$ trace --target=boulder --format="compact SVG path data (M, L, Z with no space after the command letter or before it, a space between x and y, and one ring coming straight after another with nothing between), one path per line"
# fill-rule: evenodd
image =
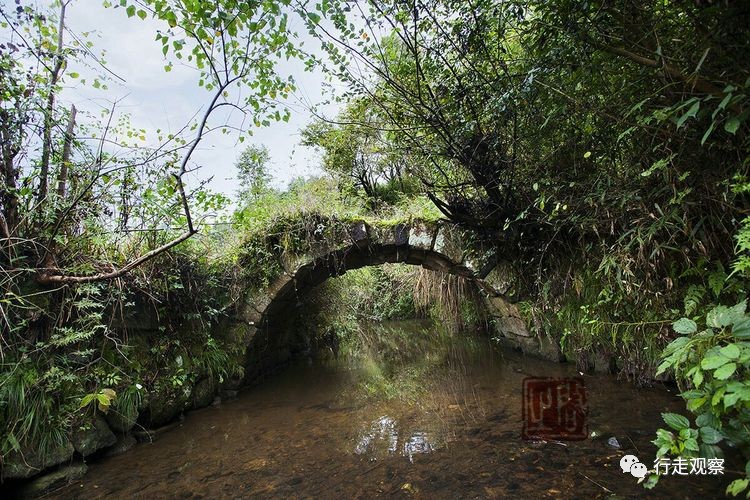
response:
M96 415L94 419L75 431L72 437L73 446L78 453L84 457L86 457L99 450L114 445L117 440L115 436L110 429L103 417Z
M514 316L505 316L503 317L496 317L495 320L496 330L504 336L512 335L518 337L530 337L531 335L522 319Z
M164 389L153 393L149 402L147 409L141 417L143 424L147 427L153 428L160 427L170 422L176 417L183 412L192 401L192 391L190 387L182 387L173 391Z
M209 406L213 401L218 389L218 382L212 376L201 380L196 384L193 390L193 408L203 408Z
M132 407L128 409L122 409L118 407L111 407L105 417L107 423L112 430L122 433L126 433L133 428L138 418L138 412L137 408Z
M72 457L75 450L73 444L67 440L65 442L53 447L42 454L37 451L25 450L22 452L12 452L6 456L0 476L4 479L19 479L31 477L45 469L69 461Z

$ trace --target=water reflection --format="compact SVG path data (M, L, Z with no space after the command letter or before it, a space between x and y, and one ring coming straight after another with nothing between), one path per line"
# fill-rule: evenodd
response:
M384 448L388 455L398 451L398 428L395 420L387 416L383 416L372 422L370 427L360 438L355 448L354 452L359 455L366 454L376 458L379 454L378 452Z
M413 455L429 453L435 449L435 446L430 442L428 434L425 432L418 431L413 433L404 444L403 449L403 454L409 458L409 461L413 463Z
M539 362L512 352L498 352L482 337L446 336L422 324L406 323L376 327L369 333L370 341L356 353L308 366L305 362L219 406L189 413L183 424L151 444L142 444L127 453L90 464L87 476L52 495L61 498L251 498L363 498L417 495L426 498L506 498L643 496L644 490L629 476L619 472L619 459L624 450L614 450L605 443L608 436L618 436L622 444L637 447L639 458L654 456L653 436L662 412L684 411L684 404L661 388L638 390L609 376L587 376L590 428L606 438L558 444L522 440L521 388L525 376L565 377L575 375L574 367ZM690 476L662 483L654 493L661 497L712 497L726 487L721 478Z
M439 447L438 443L432 441L430 433L423 431L413 431L404 439L400 439L398 422L393 418L386 416L382 416L371 423L369 427L359 438L354 449L354 454L367 456L372 461L399 452L413 463L413 455L430 453ZM399 441L404 443L399 447Z

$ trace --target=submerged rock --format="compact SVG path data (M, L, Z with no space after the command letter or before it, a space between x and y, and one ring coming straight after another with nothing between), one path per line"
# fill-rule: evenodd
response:
M227 400L236 398L238 394L238 390L223 390L220 392L220 396L222 400Z
M21 494L25 497L37 497L52 489L69 483L84 476L87 471L87 466L83 463L76 463L61 467L57 470L41 476L31 481L21 489Z
M106 422L101 416L97 415L85 428L76 430L72 438L74 449L84 457L86 457L97 451L115 444L117 440L116 436L112 432Z
M221 385L221 389L232 390L237 390L242 387L244 381L244 377L238 374L234 374L225 378Z

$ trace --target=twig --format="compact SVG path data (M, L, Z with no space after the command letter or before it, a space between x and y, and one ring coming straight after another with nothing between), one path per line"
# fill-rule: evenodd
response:
M613 492L599 483L593 480L584 474L578 472L578 474L585 478L585 479L598 486L608 493L613 493Z

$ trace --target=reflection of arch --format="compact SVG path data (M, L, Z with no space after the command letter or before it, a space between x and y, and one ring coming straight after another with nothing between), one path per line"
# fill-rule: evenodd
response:
M266 335L269 324L295 306L303 294L329 278L341 275L350 270L387 263L403 263L422 266L428 269L450 273L471 279L484 291L489 313L494 319L495 331L511 345L535 354L544 354L538 340L531 337L515 306L507 302L487 278L496 266L497 260L493 251L468 247L466 235L459 229L451 225L418 221L410 223L385 226L359 221L331 229L332 236L312 244L308 253L300 256L279 256L285 270L268 287L248 293L240 308L239 317L247 326L246 345L250 346L259 331ZM283 339L276 339L276 352L271 354L270 359L261 362L254 356L253 364L261 364L252 370L284 361L288 354L284 349Z

